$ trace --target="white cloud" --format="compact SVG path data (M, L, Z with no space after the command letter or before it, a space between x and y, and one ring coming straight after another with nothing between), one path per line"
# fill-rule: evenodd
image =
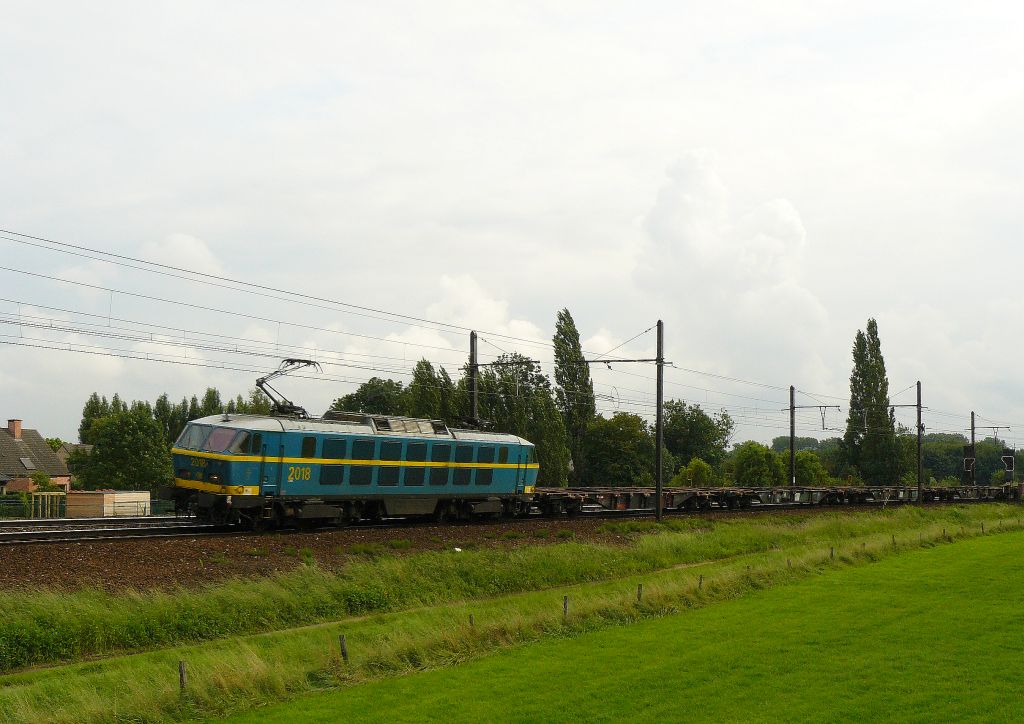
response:
M196 237L181 233L172 233L158 241L145 242L140 249L140 256L146 260L160 264L182 268L191 271L214 275L223 275L223 267L206 242Z

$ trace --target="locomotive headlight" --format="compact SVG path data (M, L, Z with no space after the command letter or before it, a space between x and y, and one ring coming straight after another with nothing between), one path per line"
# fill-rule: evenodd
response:
M210 474L208 477L208 481L212 483L219 483L220 481L220 475L214 474Z
M232 504L232 497L233 496L229 495L225 498L226 505L231 506Z

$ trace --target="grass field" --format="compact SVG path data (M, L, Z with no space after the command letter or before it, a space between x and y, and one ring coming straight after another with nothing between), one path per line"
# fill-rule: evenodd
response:
M72 659L69 663L0 674L0 722L170 721L230 714L336 687L354 687L423 670L456 667L503 649L561 639L663 617L692 609L711 608L771 588L781 589L850 567L863 567L922 548L959 548L962 541L987 533L1000 540L1023 528L1016 506L975 506L860 513L736 519L693 530L684 525L644 528L658 533L634 533L626 545L563 543L505 551L391 556L360 562L339 573L310 569L256 582L236 582L202 591L115 596L99 593L8 593L3 596L8 619L0 629L0 651ZM177 662L186 661L189 674L187 691L178 692ZM340 661L338 635L346 634L352 661ZM570 596L570 616L562 618L562 595ZM643 602L636 602L637 584L644 584ZM33 624L20 629L13 624L18 620Z
M1019 620L1024 597L1024 533L1015 532L910 552L869 566L849 568L686 613L513 649L458 666L383 680L296 701L239 718L234 721L563 721L672 720L757 721L1006 721L1020 718L1019 664L1024 642Z

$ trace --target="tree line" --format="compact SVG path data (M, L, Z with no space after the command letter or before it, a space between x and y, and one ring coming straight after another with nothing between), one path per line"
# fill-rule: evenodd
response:
M645 486L654 484L655 430L645 418L629 412L599 412L593 384L573 318L566 308L557 314L553 343L555 360L553 379L543 372L538 362L517 353L507 353L477 370L479 420L469 420L469 362L455 375L423 358L414 365L409 383L375 376L332 402L331 410L443 420L451 428L478 425L485 429L518 435L536 444L541 486ZM201 394L172 403L165 393L152 403L137 400L127 405L116 393L109 401L94 392L84 404L79 440L93 446L91 454L77 450L69 462L77 479L86 487L154 487L171 481L170 448L189 420L223 412L270 414L272 402L259 390L224 400L214 387ZM801 485L914 483L916 479L916 437L895 423L876 321L870 318L865 331L858 331L854 340L847 427L843 436L823 439L796 437L796 484ZM770 447L751 440L732 446L734 423L726 411L709 412L684 400L668 399L664 404L663 479L676 486L785 486L788 475L788 437L776 437ZM958 435L930 434L923 439L925 477L948 483L961 477L964 438ZM1000 478L1002 442L990 437L977 445L979 483Z

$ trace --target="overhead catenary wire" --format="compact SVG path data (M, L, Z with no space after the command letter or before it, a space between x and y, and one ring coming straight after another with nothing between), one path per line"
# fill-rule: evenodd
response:
M0 239L47 250L64 253L148 272L155 273L242 292L281 295L285 295L284 300L299 302L309 305L310 302L334 305L336 311L351 310L347 313L372 313L374 319L401 323L447 333L467 333L474 330L465 326L343 301L280 288L248 280L241 280L229 277L156 262L85 246L27 234L11 230L0 229ZM549 348L554 347L553 342L526 338L494 331L475 330L480 333L496 338ZM41 242L52 246L45 246L34 242ZM225 287L225 283L233 286Z

